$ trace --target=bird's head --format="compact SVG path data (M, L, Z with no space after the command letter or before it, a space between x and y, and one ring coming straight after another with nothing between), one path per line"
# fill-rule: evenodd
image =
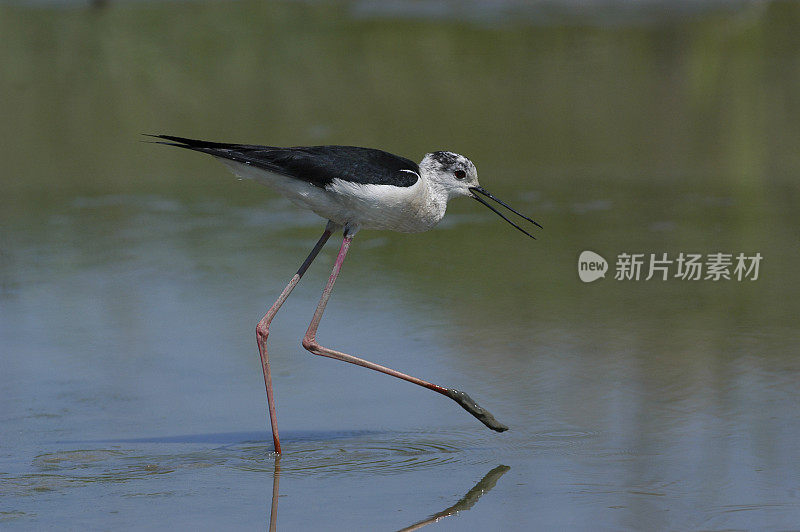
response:
M490 199L540 228L542 226L532 219L520 213L482 188L479 184L475 165L466 156L447 151L438 151L425 155L419 166L421 174L428 182L435 189L446 196L447 200L461 196L471 197L487 207L521 232L535 239L531 234L508 218L489 203L484 198Z
M438 151L426 154L419 166L422 174L429 182L433 186L445 193L449 199L461 196L473 196L469 188L479 186L476 167L469 159L462 155L447 151Z

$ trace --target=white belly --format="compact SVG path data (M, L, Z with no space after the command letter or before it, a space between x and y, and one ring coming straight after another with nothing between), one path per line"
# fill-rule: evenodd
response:
M446 201L438 201L430 192L424 181L420 179L411 187L398 187L390 185L364 185L335 179L327 188L321 188L301 180L266 171L262 169L225 159L219 159L239 177L255 180L274 189L299 206L311 210L320 216L341 225L359 226L368 229L378 229L412 233L429 230L441 220L445 213Z

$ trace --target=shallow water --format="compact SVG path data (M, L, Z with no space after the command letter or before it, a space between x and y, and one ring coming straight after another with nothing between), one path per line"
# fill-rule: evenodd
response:
M433 11L376 10L365 4L243 3L112 5L100 10L0 7L3 77L0 203L0 528L397 529L429 525L443 529L704 529L792 529L800 522L800 468L797 456L800 361L797 192L800 91L796 4L767 4L675 12L497 11L454 16L442 3ZM299 346L339 245L331 241L273 322L270 345L284 455L273 455L253 328L321 233L325 223L253 183L234 181L222 166L200 156L138 142L141 131L279 144L343 143L377 146L418 159L427 150L449 147L473 158L484 186L542 223L539 240L531 242L472 201L454 201L439 229L416 236L363 231L356 238L319 331L321 343L469 393L512 430L493 434L447 398L363 369L309 355ZM613 272L589 285L577 279L577 257L588 248L613 262L619 253L761 253L759 279L615 281Z

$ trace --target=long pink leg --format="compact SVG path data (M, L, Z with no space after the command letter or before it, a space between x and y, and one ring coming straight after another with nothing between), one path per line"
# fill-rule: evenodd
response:
M500 432L506 431L508 427L499 422L487 411L475 403L466 393L453 389L443 387L366 360L321 346L316 340L316 333L329 298L334 284L339 274L346 255L354 237L354 233L349 233L345 228L345 235L337 258L310 325L302 341L303 347L313 354L327 357L358 365L390 375L413 383L449 397L491 429Z
M318 254L333 232L339 226L329 221L324 232L306 259L277 299L257 325L256 334L268 400L268 406L274 445L276 453L281 453L277 424L276 412L271 379L271 374L267 348L267 340L269 333L269 327L273 318Z

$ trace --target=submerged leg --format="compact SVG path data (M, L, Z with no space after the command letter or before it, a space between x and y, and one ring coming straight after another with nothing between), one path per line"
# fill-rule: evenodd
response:
M380 365L340 352L321 346L316 340L316 333L334 284L338 276L351 243L354 237L354 233L350 233L345 229L344 238L330 277L324 290L310 325L302 341L303 347L313 354L328 357L358 365L390 375L413 383L449 397L491 429L502 433L509 428L498 421L487 411L478 405L465 393L457 390L443 387Z
M278 433L276 414L271 379L271 374L267 348L267 340L271 321L329 238L334 230L338 227L335 223L329 221L324 232L306 259L277 299L257 325L256 330L257 342L259 350L267 395L270 420L275 450L279 455L281 451Z

